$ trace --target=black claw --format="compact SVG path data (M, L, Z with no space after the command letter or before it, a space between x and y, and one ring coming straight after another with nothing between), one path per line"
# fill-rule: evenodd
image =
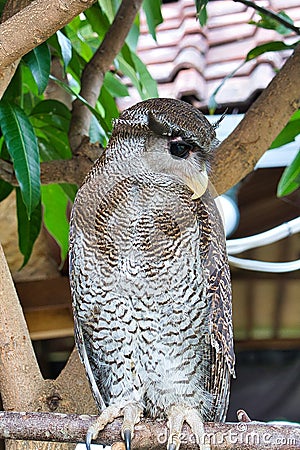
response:
M93 433L88 431L86 436L85 445L86 443L86 448L87 450L91 450L91 443L93 435Z
M125 429L123 433L124 434L125 448L127 450L131 450L131 431L129 429Z
M173 443L170 443L167 450L175 450L176 449L176 445L172 442Z

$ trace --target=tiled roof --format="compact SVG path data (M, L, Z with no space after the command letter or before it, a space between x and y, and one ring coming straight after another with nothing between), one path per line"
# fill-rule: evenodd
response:
M280 35L273 31L255 27L247 22L259 19L253 9L232 0L220 0L208 3L209 20L205 29L201 29L199 24L195 17L195 11L194 0L181 0L162 5L162 13L165 21L157 28L157 42L150 36L143 13L141 17L141 33L138 45L138 54L143 61L154 78L158 82L159 96L164 97L183 98L188 97L196 106L205 108L210 96L223 78L239 66L249 51L256 46L268 41L283 39ZM246 64L236 73L234 77L228 80L217 96L217 101L222 105L238 107L240 111L245 110L255 95L267 86L274 75L276 69L280 68L288 55L287 52L274 53L269 52ZM282 9L295 21L296 25L300 26L300 7L299 0L265 0L255 2L276 12ZM130 97L120 100L119 105L122 110L140 100L139 96L128 80Z

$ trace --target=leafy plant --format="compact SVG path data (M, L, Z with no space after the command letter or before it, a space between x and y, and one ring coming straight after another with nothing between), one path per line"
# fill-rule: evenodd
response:
M257 10L260 17L260 21L250 21L249 23L255 26L275 31L283 36L289 35L293 32L300 36L300 29L296 27L292 19L283 11L276 13L263 7L259 6L254 2L246 0L234 0L242 3ZM243 65L252 60L265 53L270 52L293 50L300 44L300 40L296 40L292 44L288 44L282 41L271 41L260 45L250 50L241 64L224 78L220 84L215 90L209 99L208 106L210 113L213 114L218 105L216 100L216 96L227 80L233 77L240 69ZM293 192L300 187L300 154L298 153L290 166L286 168L278 185L277 194L279 197L287 195ZM278 147L293 141L300 133L300 124L299 115L299 111L293 115L288 123L271 145L271 149ZM201 25L205 24L207 20L207 0L195 0L198 15Z
M57 100L50 99L44 94L49 82L53 81L66 91L71 98L77 98L89 108L93 115L89 136L91 141L105 145L112 127L112 120L119 115L115 99L128 95L128 89L119 75L122 74L129 78L140 94L141 99L158 96L156 84L135 51L139 34L139 17L137 17L122 49L115 61L115 69L105 75L103 85L95 108L88 104L79 94L82 73L109 29L121 1L109 0L95 4L42 44L23 57L15 74L0 103L1 136L0 140L1 158L12 163L18 184L17 188L0 179L0 202L16 189L19 242L19 248L24 257L23 266L27 263L30 257L34 243L40 231L42 222L61 248L61 261L66 258L68 246L68 231L67 209L69 201L73 201L76 193L76 185L56 184L40 186L40 162L72 158L68 137L71 113L65 104ZM156 26L161 23L160 0L144 0L143 4L149 29L154 39ZM65 76L63 81L52 75L50 65L52 57L59 58Z

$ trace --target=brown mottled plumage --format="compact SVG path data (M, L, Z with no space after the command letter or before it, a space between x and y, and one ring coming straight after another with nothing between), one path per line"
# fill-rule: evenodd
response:
M230 278L222 223L214 201L208 191L206 169L216 143L214 128L200 112L187 103L169 99L150 99L125 110L116 122L106 151L95 164L77 195L72 212L70 243L70 276L74 310L76 342L101 414L97 422L88 435L88 441L96 436L97 432L116 417L124 416L122 431L128 449L135 424L142 414L157 418L167 418L170 431L169 449L178 449L180 441L179 437L183 421L189 423L198 440L201 450L210 448L201 442L204 430L203 421L224 421L228 404L230 376L234 370L234 357L232 335Z

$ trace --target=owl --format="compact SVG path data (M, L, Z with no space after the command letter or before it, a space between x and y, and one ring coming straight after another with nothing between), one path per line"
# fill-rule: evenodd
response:
M99 417L89 430L86 439L87 450L100 430L117 417L123 417L121 432L127 450L130 448L135 426L142 416L167 420L169 432L167 450L178 450L183 422L189 424L201 450L209 449L204 439L204 421L223 421L227 412L231 376L234 372L234 355L232 333L231 288L222 222L213 198L209 191L207 171L217 143L215 129L201 113L191 105L179 100L162 98L143 101L124 111L116 121L106 150L94 165L77 194L72 211L70 233L70 278L74 315L76 344L100 413Z

